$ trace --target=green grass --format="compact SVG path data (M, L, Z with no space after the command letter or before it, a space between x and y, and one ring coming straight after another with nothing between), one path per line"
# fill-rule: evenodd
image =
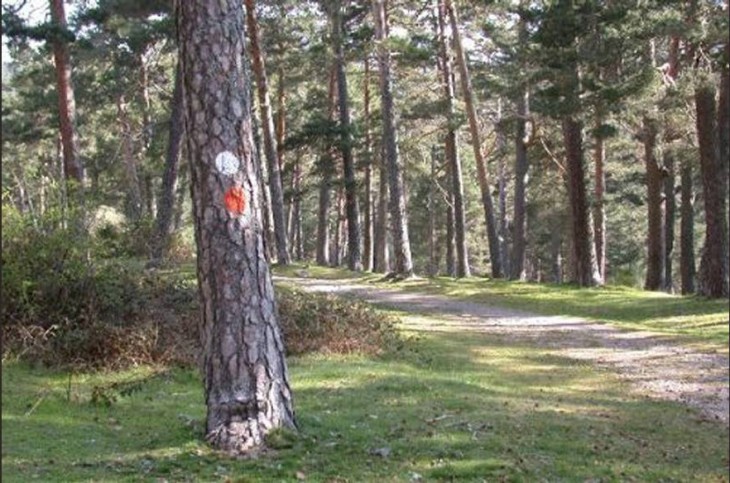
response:
M452 298L517 309L548 315L563 315L580 317L596 321L609 323L625 329L654 331L668 336L678 337L706 348L727 352L730 322L730 313L727 300L709 300L701 297L672 295L660 292L651 292L623 286L610 286L594 288L580 288L568 285L544 284L495 280L474 277L463 279L440 277L429 279L418 278L395 283L383 282L381 274L359 274L359 281L370 284L400 290L444 295ZM317 273L328 274L327 278L338 278L342 273L351 279L358 274L344 270L316 267ZM310 277L319 277L310 265ZM296 267L287 267L288 272L296 273Z
M58 481L297 481L297 473L310 481L414 481L430 481L728 481L728 430L715 423L707 422L681 405L637 397L615 376L576 361L505 338L477 334L408 332L432 320L422 316L404 317L403 331L411 335L403 351L383 357L309 355L289 360L301 436L285 441L275 450L256 459L235 460L213 452L200 440L204 409L201 384L195 372L179 369L158 373L150 369L72 376L70 392L66 374L8 362L2 368L2 482ZM143 380L138 389L108 407L89 403L94 386L129 380Z

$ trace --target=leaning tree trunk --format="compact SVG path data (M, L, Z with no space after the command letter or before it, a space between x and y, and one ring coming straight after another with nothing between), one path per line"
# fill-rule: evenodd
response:
M400 277L409 277L413 275L413 266L408 229L408 223L403 176L403 169L398 150L397 131L392 91L391 68L390 52L387 46L388 29L385 0L374 0L373 6L374 10L376 37L378 44L378 54L381 94L381 107L383 123L383 140L387 162L390 199L391 228L393 239L394 263L394 273Z
M277 263L287 265L290 261L287 242L286 223L284 212L284 200L279 160L277 154L275 131L263 56L260 47L260 40L254 4L254 0L243 0L246 8L246 17L248 25L248 34L254 74L255 74L264 141L264 154L267 162L270 192L270 201L274 224L274 231L276 242Z
M273 286L265 253L251 123L251 109L247 86L250 81L241 59L245 59L244 40L244 15L239 2L227 0L212 3L204 0L176 1L178 42L182 67L185 126L191 167L193 204L197 247L197 267L201 309L200 335L207 411L205 432L207 441L216 448L236 454L244 453L265 443L265 435L277 428L295 428L295 419Z
M725 165L726 161L720 159L720 135L717 130L715 96L715 87L710 81L704 80L695 90L696 119L704 200L705 204L706 234L698 277L698 293L713 298L727 297L729 292L728 269L728 255L727 208L726 204L727 184Z
M461 83L469 125L483 207L485 215L492 273L493 278L501 278L503 274L500 247L493 202L489 186L489 176L481 148L481 142L477 120L474 98L464 50L462 45L457 16L452 0L445 0L445 5L449 16L457 62L459 66Z
M694 248L694 203L692 166L690 160L683 160L681 174L681 203L680 242L680 265L681 291L684 296L695 292L695 278L696 272Z
M332 15L333 31L332 39L337 73L338 102L340 126L340 150L342 154L345 195L345 204L347 223L347 268L354 271L362 271L362 255L360 245L360 235L359 210L353 153L352 148L354 144L350 116L350 111L343 45L343 23L340 1L334 3Z
M584 174L581 124L571 116L566 116L562 122L563 137L566 148L566 161L569 180L568 187L571 211L573 252L577 282L582 286L595 286L601 283L596 260L589 214L587 206L586 191Z
M71 82L71 68L67 45L60 35L52 44L55 67L59 109L59 120L62 148L64 173L67 181L73 180L82 185L85 180L83 165L78 155L75 133L75 120L76 114L73 88ZM51 0L50 7L52 21L60 29L65 30L67 25L63 0Z
M158 207L156 217L156 228L155 239L153 240L151 257L152 261L159 262L164 256L168 246L171 232L174 209L176 187L178 179L178 170L183 134L183 113L181 75L179 61L175 73L173 96L170 108L170 118L167 150Z
M644 288L648 290L660 290L664 289L664 217L664 210L662 200L663 180L663 170L656 157L657 121L645 117L643 131L641 135L644 147L644 159L646 171L647 197L647 217L648 223L647 246L647 257L646 278Z
M456 255L456 277L466 277L470 275L470 268L468 262L468 254L466 240L466 231L464 193L462 168L458 150L458 141L455 122L455 96L454 79L451 56L446 37L446 13L444 1L439 0L438 7L438 28L439 50L442 78L442 82L446 102L447 130L445 142L445 154L451 181L451 195L453 202L453 214ZM449 243L446 253L452 247ZM446 260L450 260L449 254Z

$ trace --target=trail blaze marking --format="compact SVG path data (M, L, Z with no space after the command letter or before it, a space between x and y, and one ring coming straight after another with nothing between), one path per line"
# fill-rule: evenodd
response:
M229 151L223 151L216 156L215 161L215 165L219 172L227 176L231 176L238 172L240 165L238 158L234 154Z
M236 215L242 214L245 208L245 196L242 188L238 186L233 186L226 191L224 198L224 202L226 207L228 211Z

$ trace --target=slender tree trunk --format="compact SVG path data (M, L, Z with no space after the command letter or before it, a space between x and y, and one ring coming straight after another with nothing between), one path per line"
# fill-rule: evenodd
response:
M365 127L364 140L365 144L364 148L366 157L364 171L364 188L363 219L364 223L363 232L363 269L366 271L372 271L374 267L373 218L372 172L373 168L372 139L370 120L370 58L366 55L364 63L363 98L364 108L363 122Z
M596 134L594 140L594 194L595 198L594 215L594 230L596 258L600 275L605 281L607 260L606 253L606 235L605 202L604 198L606 177L604 168L605 160L605 148L604 139L599 130L604 120L603 115L600 111L596 116L595 125Z
M489 176L481 148L481 143L477 121L475 102L465 54L462 45L456 10L451 0L444 0L447 11L449 15L457 62L459 66L462 90L464 95L478 177L484 209L492 270L492 276L500 279L503 275L499 239L497 232L493 202L489 186Z
M169 132L167 150L158 207L156 217L156 234L152 246L151 260L160 261L164 256L168 246L171 233L173 215L174 211L175 195L178 178L178 170L183 133L183 113L181 75L179 61L175 73L174 87L170 110Z
M340 150L342 155L345 193L345 203L347 222L347 265L350 270L359 271L363 270L360 234L359 209L357 190L357 183L355 177L355 163L352 149L353 141L345 62L343 50L343 24L341 8L341 1L334 3L332 15L333 33L332 38L337 74L338 100L340 127Z
M139 57L138 61L140 66L140 87L142 98L142 115L143 119L142 132L142 146L140 160L144 160L151 144L153 124L151 118L151 103L149 89L149 76L146 56L143 52ZM144 165L140 165L140 169L142 177L141 192L145 211L145 215L150 217L154 216L155 206L155 196L154 196L152 176L149 170L144 169Z
M580 123L569 115L563 118L562 125L563 136L566 149L566 161L569 180L568 187L571 211L573 252L575 266L576 280L580 286L590 286L599 285L601 281L597 266L593 241L591 224L587 204L584 174L582 136Z
M466 277L470 275L466 238L463 179L461 162L459 157L455 113L455 98L454 77L450 52L446 36L446 12L444 0L438 0L438 34L441 71L447 110L447 129L445 141L445 156L451 183L451 195L453 202L453 220L456 249L456 277Z
M497 100L497 120L495 124L496 143L495 150L497 154L498 200L498 234L500 241L500 251L502 258L502 268L505 274L511 273L510 258L510 241L511 237L507 205L507 198L508 176L506 164L506 142L504 121L502 117L502 105L501 98Z
M553 223L550 230L551 238L551 256L552 264L551 268L552 276L552 282L560 285L563 281L562 271L563 273L562 258L562 235L559 223Z
M330 250L329 245L329 213L331 200L332 173L334 165L331 151L328 151L320 157L319 161L322 178L319 188L319 197L317 231L316 263L321 266L328 266L330 261L329 254ZM336 69L333 68L330 73L328 96L329 100L328 115L330 120L333 120L336 98Z
M429 277L435 277L438 271L438 267L436 259L435 221L434 204L436 176L436 160L437 156L436 151L436 146L431 146L431 162L429 188L427 204L428 208L428 240L429 258L428 273Z
M346 221L345 216L345 199L342 186L337 188L337 213L334 237L333 249L331 257L331 264L336 267L341 265L343 245L343 226Z
M59 109L59 119L63 158L64 174L67 181L73 180L83 186L85 179L84 168L77 151L75 124L76 116L74 94L71 79L71 67L67 45L60 37L52 42L52 46L55 67ZM63 0L50 0L50 10L53 23L61 29L66 29L67 25Z
M193 205L198 252L197 267L201 306L200 334L203 351L203 369L207 410L205 437L215 448L236 454L244 453L264 444L267 433L277 428L295 428L295 419L273 286L265 253L261 219L251 123L251 107L248 97L248 74L239 59L245 59L243 11L237 1L225 0L213 3L202 0L176 2L188 150L191 163ZM223 156L228 161L224 169L215 161Z
M664 291L673 292L673 268L672 257L674 246L674 238L675 216L676 209L675 196L674 153L667 149L664 155L664 191L663 195L665 210L664 239L664 258L663 263L665 271L664 280Z
M390 53L387 46L388 30L385 0L373 0L376 36L378 43L378 55L381 91L381 106L383 122L383 140L387 162L390 199L391 232L393 237L394 261L394 273L400 277L409 277L413 275L413 267L408 229L408 221L403 176L403 169L398 150L397 130L392 92L390 65Z
M681 291L683 295L695 293L695 278L696 274L694 244L694 199L693 186L692 165L689 160L682 161L681 180L681 208L680 239L680 261Z
M454 197L452 193L449 193L449 200L447 200L446 213L446 230L445 234L446 250L446 273L451 277L457 277L457 264L455 250L456 243L455 238L455 222Z
M374 271L380 273L387 273L390 268L387 246L388 212L387 208L389 195L388 190L388 180L386 162L384 154L381 152L379 167L379 187L377 209L374 231Z
M287 243L287 237L284 212L284 201L279 158L278 160L274 124L268 89L268 85L263 56L260 47L260 37L254 4L254 0L244 0L248 30L247 32L249 41L254 74L255 74L263 132L264 150L268 168L271 210L273 215L274 231L276 241L277 263L285 265L290 262Z
M120 94L117 100L117 114L121 130L122 144L122 157L125 168L125 178L127 186L127 212L132 221L139 221L142 215L142 199L134 151L133 135L127 110L127 106L124 94Z
M260 186L260 200L262 204L262 223L265 235L265 247L268 260L273 260L276 246L274 228L274 221L272 209L268 169L267 168L267 163L263 161L262 136L261 136L259 119L255 114L253 88L249 94L252 101L252 126L254 142L254 154L256 161Z
M526 88L520 95L516 104L517 112L515 146L515 183L512 248L511 272L510 276L511 280L525 280L526 275L524 266L526 255L526 227L527 223L526 208L526 188L529 162L527 156L527 137L526 126L529 113L529 94Z
M663 171L656 158L657 120L644 118L644 125L642 135L642 139L644 146L644 158L646 170L648 221L647 248L647 261L645 290L660 290L664 288L664 268L663 264L665 251L664 242L664 208L662 204Z
M720 135L718 131L715 98L715 86L709 81L704 80L696 87L695 94L696 118L704 201L705 205L706 233L698 277L698 293L713 298L727 297L729 292L728 244L727 207L726 203L727 189L726 161L720 159Z

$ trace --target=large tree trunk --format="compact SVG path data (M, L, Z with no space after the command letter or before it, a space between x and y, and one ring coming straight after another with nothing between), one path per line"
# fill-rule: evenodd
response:
M362 255L360 245L360 239L359 206L357 192L357 183L355 177L355 163L352 150L353 141L345 63L343 48L343 34L342 5L338 0L333 6L332 16L333 32L332 38L337 74L338 100L340 127L340 150L342 155L345 193L345 204L347 223L347 265L349 270L362 271Z
M658 128L656 119L644 118L644 125L641 137L644 147L644 159L646 171L647 197L647 218L648 222L646 276L644 289L649 290L662 290L664 286L664 209L662 201L663 177L663 169L659 164L655 154Z
M720 158L720 137L716 123L715 86L709 81L703 80L696 88L695 94L696 116L701 172L705 205L706 235L700 265L698 280L698 293L710 297L727 297L729 291L728 268L728 228L726 199L727 189L726 161Z
M373 4L374 10L376 37L378 44L378 54L381 94L381 107L383 122L383 140L387 162L390 199L391 232L393 237L394 265L394 273L400 277L409 277L413 275L413 267L408 229L408 221L404 189L403 170L398 150L397 130L391 83L390 60L390 52L387 46L388 28L385 4L385 0L374 0Z
M692 165L689 160L683 160L681 174L681 212L680 235L680 263L681 291L683 295L695 293L695 278L696 272L694 246L694 201L693 186Z
M127 198L126 203L128 216L133 222L137 222L141 218L142 212L142 199L134 151L134 146L132 129L128 115L127 106L124 94L120 94L117 99L117 114L121 129L122 157L125 169L125 179L127 187Z
M452 61L446 35L446 12L444 0L439 0L438 9L438 29L440 64L447 110L447 129L445 143L445 155L451 182L451 195L453 202L453 215L456 252L456 277L466 277L470 275L466 238L464 196L462 168L458 150L458 141L456 129L454 76L452 66Z
M197 247L197 268L201 307L200 331L207 412L205 433L207 441L216 448L236 454L243 453L264 444L266 434L277 428L295 428L295 419L273 286L265 252L251 124L251 110L247 86L250 81L240 59L245 59L243 11L239 2L227 0L211 3L204 0L187 0L175 3L178 16L178 42L182 67L186 130L192 178L192 190Z
M76 118L74 95L71 79L71 68L67 45L59 36L52 44L55 67L59 109L59 120L63 159L64 174L67 181L73 180L83 186L85 179L85 175L82 162L78 155L75 133L75 116ZM50 0L51 21L61 29L65 30L67 26L64 5L64 0Z
M471 137L484 211L485 215L492 273L493 278L501 278L503 274L501 259L500 246L492 197L489 186L489 176L481 148L481 140L478 127L475 103L465 54L462 45L456 10L451 0L445 0L445 4L450 20L457 62L459 66L461 84L465 102Z
M363 190L364 194L363 203L363 269L367 271L372 271L374 267L373 258L374 258L373 227L373 205L372 182L373 163L372 144L372 139L370 123L370 58L366 55L364 63L363 98L364 108L363 120L365 129L364 138L365 145L364 148L365 152L364 183Z
M562 119L562 128L564 141L566 148L566 161L569 180L568 187L571 211L573 259L577 284L583 286L595 286L601 283L595 256L595 247L593 243L592 230L587 204L584 174L582 136L580 123L568 115Z
M163 174L156 219L156 234L152 246L151 259L156 262L162 259L166 252L171 234L172 222L174 211L175 195L178 178L178 170L183 134L183 116L181 74L181 68L179 62L175 74L173 95L170 107L170 115L168 141L165 163L165 168Z
M256 81L264 143L264 154L267 161L270 193L270 201L274 224L274 232L276 240L277 263L287 265L290 261L287 243L286 222L284 214L284 201L279 159L277 155L276 139L271 105L269 96L268 85L263 56L260 47L260 41L255 9L254 0L244 0L248 29L248 35L252 60L253 70L256 77Z

